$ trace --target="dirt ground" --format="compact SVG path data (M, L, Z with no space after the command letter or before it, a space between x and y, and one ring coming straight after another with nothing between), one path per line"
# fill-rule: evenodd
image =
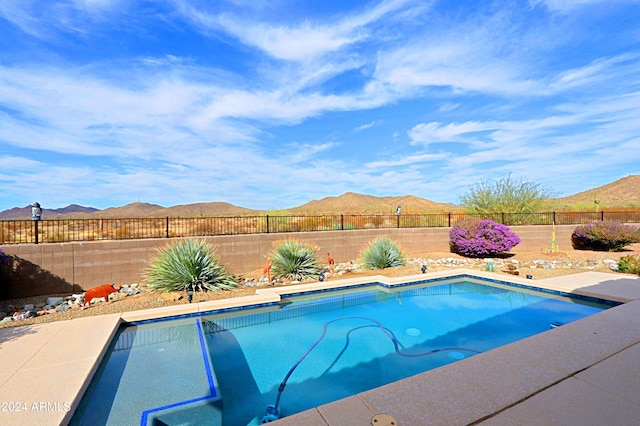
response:
M608 261L617 261L620 257L630 255L640 255L640 244L635 244L620 252L566 251L554 253L532 252L521 252L515 251L497 261L497 266L494 272L508 275L508 264L514 265L520 276L531 275L534 280L543 279L589 271L598 271L619 274L610 268ZM0 324L0 328L29 325L76 318L140 310L188 303L185 293L160 293L148 290L142 285L143 292L137 295L119 298L107 303L98 303L86 309L76 308L61 312ZM486 270L484 260L467 259L449 252L428 252L426 253L409 253L407 266L373 271L350 271L341 276L331 275L326 280L331 280L378 275L394 277L419 274L422 263L428 265L427 273L459 267L478 270ZM256 288L265 288L261 287L240 287L236 289L216 292L196 293L193 298L193 302L209 301L255 294ZM9 305L19 308L27 304L45 304L48 296L40 296L20 299L0 301L0 311ZM248 281L253 278L257 283L263 270L257 269L239 275ZM349 266L349 262L337 266ZM285 284L290 287L297 284Z

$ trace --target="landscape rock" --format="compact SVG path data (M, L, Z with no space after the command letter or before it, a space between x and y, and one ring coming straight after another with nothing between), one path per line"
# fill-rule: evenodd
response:
M64 302L64 298L62 297L49 297L47 300L47 305L54 306L56 306L61 304Z
M438 259L424 259L420 258L410 259L407 263L421 267L422 265L433 266L437 266L450 268L461 267L483 270L487 270L487 266L490 262L495 264L496 269L508 267L527 268L534 269L538 268L543 269L579 269L592 270L603 266L616 271L618 263L616 260L606 259L601 261L595 260L588 260L580 262L572 262L561 260L549 260L537 259L530 262L513 259L507 259L506 261L502 259L488 258L476 259L447 257Z

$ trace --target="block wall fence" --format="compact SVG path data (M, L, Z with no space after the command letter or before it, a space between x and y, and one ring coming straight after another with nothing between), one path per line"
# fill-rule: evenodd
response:
M173 240L164 239L108 241L10 245L2 248L14 261L12 267L0 286L0 300L41 295L60 295L84 291L92 287L106 283L117 284L129 284L142 281L143 271L157 250ZM217 254L232 273L239 274L262 267L266 263L265 256L272 248L274 242L287 239L295 239L316 244L319 249L319 257L322 262L329 251L336 262L356 260L364 247L373 239L380 236L385 236L396 240L409 256L426 252L449 252L449 228L393 228L387 229L261 234L203 237L217 248ZM519 251L540 252L550 249L552 240L552 225L510 226L523 241L515 248ZM557 225L556 229L556 241L561 251L572 250L571 235L576 225Z

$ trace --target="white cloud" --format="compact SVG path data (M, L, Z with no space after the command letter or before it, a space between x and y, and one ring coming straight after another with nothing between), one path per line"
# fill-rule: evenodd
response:
M461 105L458 103L446 103L441 106L440 106L438 110L442 112L445 112L452 111L459 107Z
M606 82L615 82L623 79L632 78L637 75L637 68L639 64L640 54L630 54L618 55L606 58L598 58L583 66L562 71L552 77L551 82L547 87L554 93L582 87L587 87L591 90L597 90L598 86Z
M499 129L501 125L500 123L486 122L467 122L459 124L451 123L445 125L437 122L423 123L414 126L408 133L412 144L423 144L427 145L432 143L449 142L464 140L462 136L473 133Z
M35 6L33 1L25 0L8 0L0 3L0 16L29 35L39 37L43 36L45 29L40 26L40 19L38 16L34 16L35 12L34 10Z
M362 34L351 34L349 30L337 29L332 31L328 28L305 22L294 28L282 26L274 27L267 25L252 25L245 23L240 23L235 19L227 19L223 18L220 23L227 31L235 35L246 44L257 46L275 58L287 60L303 60L315 57L331 51L335 51L346 45L353 43L363 36Z
M373 7L355 11L328 24L324 22L320 23L307 20L290 24L278 24L267 22L253 21L236 14L227 13L217 14L211 13L182 2L175 2L183 15L192 22L198 23L208 30L222 30L240 40L245 44L257 47L274 58L290 61L307 61L331 52L335 52L344 47L365 39L369 36L366 26L379 20L405 4L408 0L387 0L379 3Z
M381 122L377 120L375 120L370 122L359 126L354 129L354 132L360 132L367 129L371 128L377 125L381 124Z
M370 168L392 167L412 165L414 164L434 162L439 162L448 158L452 154L446 153L432 154L428 154L415 154L388 160L370 162L365 164L365 167Z
M543 5L552 11L567 12L583 6L601 4L608 6L613 6L614 4L629 3L638 3L638 0L567 0L528 0L532 6Z
M465 28L457 28L453 31L428 37L416 42L412 42L396 50L381 52L374 77L390 86L398 93L411 94L424 87L446 87L457 93L462 92L477 92L504 95L525 94L540 91L535 81L529 79L522 68L522 64L506 56L495 55L503 47L497 46L491 35L478 30L464 36ZM487 57L492 57L492 61L487 61Z
M286 146L286 154L282 156L286 163L290 165L304 163L310 161L319 153L328 151L339 146L337 143L329 142L331 143L317 144L297 144Z
M75 33L87 32L89 27L95 28L96 22L101 21L103 14L113 12L121 13L128 9L128 3L121 0L59 0L55 1L21 0L3 0L0 4L0 16L13 24L26 34L42 39L52 39L57 37L56 31Z
M466 142L473 141L473 133L480 131L489 131L483 138L487 142L479 149L479 145L467 145L470 149L447 150L447 145L442 145L443 167L449 173L460 169L471 178L475 173L477 182L480 176L495 177L512 172L552 187L555 179L575 179L576 174L583 174L587 164L597 164L599 168L614 168L640 161L640 150L632 147L637 144L640 125L636 118L640 101L640 93L619 95L614 95L584 103L565 104L557 109L563 112L531 120L450 123L446 124L435 122L418 124L409 133L414 143L427 144L435 142L458 141Z
M32 159L28 158L9 155L0 156L0 169L4 174L8 171L22 171L26 169L34 170L38 168L41 163Z

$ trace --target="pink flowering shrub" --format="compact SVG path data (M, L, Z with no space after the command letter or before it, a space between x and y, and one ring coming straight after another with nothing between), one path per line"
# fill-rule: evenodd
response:
M0 247L0 283L5 284L7 280L6 276L8 272L11 263L11 259ZM0 297L3 297L4 286L0 288Z
M505 225L494 222L490 220L470 220L457 223L450 231L450 247L452 252L469 257L487 257L506 252L521 242L521 239Z
M625 246L632 243L640 242L640 229L617 222L609 221L600 221L576 227L572 234L572 242L574 249L581 250L616 251L620 251Z
M0 274L6 270L9 266L11 261L10 257L0 248Z

